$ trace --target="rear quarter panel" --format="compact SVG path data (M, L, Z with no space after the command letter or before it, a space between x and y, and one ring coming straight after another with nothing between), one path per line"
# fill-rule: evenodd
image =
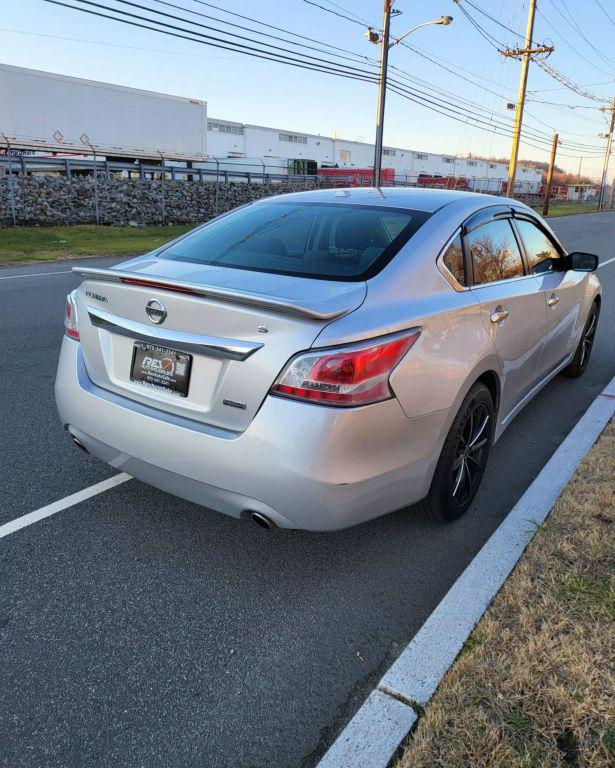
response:
M497 358L491 337L482 320L479 300L469 291L456 291L439 271L436 264L438 256L456 230L472 209L472 197L445 207L432 216L383 271L368 281L365 301L356 311L326 326L314 342L315 347L347 343L392 333L417 326L421 327L421 336L391 375L391 385L407 417L413 418L448 409L453 409L451 420L472 383L485 371L493 370L499 375Z

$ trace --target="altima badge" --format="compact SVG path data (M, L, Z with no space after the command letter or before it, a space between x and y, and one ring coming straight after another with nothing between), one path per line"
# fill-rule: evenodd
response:
M162 324L167 316L167 312L163 304L159 300L152 299L147 304L145 309L146 313L151 321L156 324Z

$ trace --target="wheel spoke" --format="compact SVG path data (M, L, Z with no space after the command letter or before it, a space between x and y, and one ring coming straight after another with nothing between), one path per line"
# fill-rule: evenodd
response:
M452 495L455 497L458 491L464 474L465 464L465 460L461 456L462 460L461 465L460 465L458 474L454 484Z
M465 475L467 476L468 492L468 493L471 492L473 484L472 474L469 465L468 461L464 462ZM469 494L464 494L465 497Z
M483 403L475 400L470 405L466 412L464 421L459 433L457 450L457 454L452 464L451 470L452 486L452 495L458 505L463 505L471 498L482 475L490 437L490 421L491 415L487 406Z
M490 418L488 413L479 425L478 429L472 437L469 443L469 448L472 449L475 447L477 442L485 430L488 424Z
M476 443L470 447L469 452L470 450L470 454L479 452L482 448L484 448L487 443L487 438L485 438Z
M480 471L482 468L482 464L478 460L478 459L470 454L468 456L468 469L469 467L469 461L472 461L475 465L477 467L477 471Z

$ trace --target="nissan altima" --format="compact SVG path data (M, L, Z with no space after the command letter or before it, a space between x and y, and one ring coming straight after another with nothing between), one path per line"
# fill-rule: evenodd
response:
M459 518L470 506L483 477L492 446L526 403L558 373L581 376L589 361L600 312L601 292L595 255L566 251L546 223L526 205L514 200L464 192L391 188L312 191L266 198L226 213L155 251L110 269L76 267L84 282L67 297L64 335L55 388L59 417L76 443L96 457L158 488L231 516L249 518L264 527L337 530L415 504L444 522Z

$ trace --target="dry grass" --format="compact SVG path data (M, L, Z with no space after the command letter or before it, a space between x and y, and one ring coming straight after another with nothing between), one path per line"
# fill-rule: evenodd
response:
M615 422L611 423L584 461L511 576L473 633L453 668L449 670L395 768L514 768L573 766L599 768L615 765L615 548L613 533L615 514Z

